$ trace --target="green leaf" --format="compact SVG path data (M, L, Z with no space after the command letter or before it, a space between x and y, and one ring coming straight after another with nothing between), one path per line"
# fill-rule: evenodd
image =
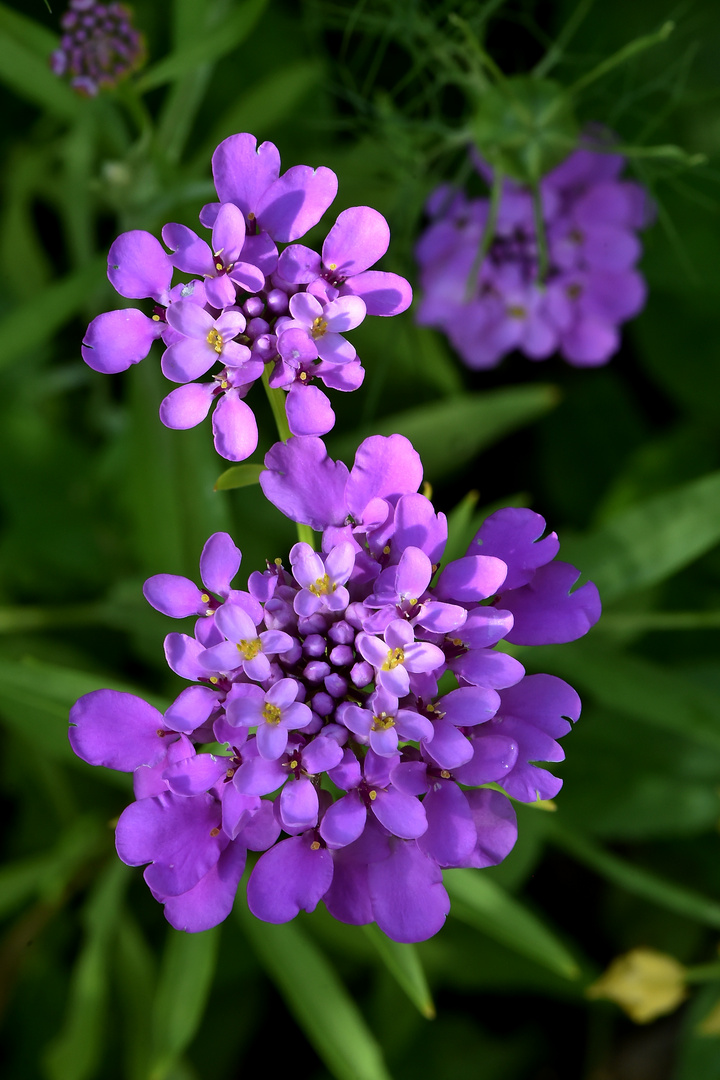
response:
M244 905L237 905L236 910L249 941L307 1038L336 1080L390 1080L379 1046L348 992L325 957L296 924L273 925L261 922L254 918Z
M425 1018L433 1020L437 1014L417 950L414 945L395 942L384 934L376 924L372 923L363 927L365 934L371 941L389 971L410 1000Z
M208 62L216 61L239 46L250 34L267 4L267 0L246 0L235 5L232 13L225 22L208 32L198 36L196 40L179 48L151 67L141 76L136 85L138 92L143 93L186 75L191 70Z
M78 869L102 849L107 832L96 819L84 817L76 822L61 838L56 847L37 856L22 859L6 865L0 869L0 918L29 900L36 897L50 903L56 902Z
M235 97L231 104L212 128L208 137L194 159L194 168L205 170L214 150L221 141L234 133L245 131L263 132L294 114L305 96L320 84L324 75L324 66L315 60L299 60L282 65L263 80L257 81Z
M52 665L30 658L19 661L0 658L0 714L4 722L23 738L32 740L33 745L42 744L43 753L86 770L90 768L74 754L68 740L68 715L71 705L82 695L103 686L123 691L136 692L132 686L116 679L106 679L98 675ZM130 781L128 775L107 769L96 769L94 775L127 791ZM145 699L163 710L167 706L151 695L144 694Z
M582 569L583 574L595 582L605 602L664 580L702 555L720 541L720 472L716 472L655 497L612 519L589 536L572 539L563 544L563 557Z
M567 949L543 922L486 875L472 869L456 869L443 872L444 883L452 901L452 915L510 948L568 979L577 978L580 968Z
M513 431L533 421L558 403L557 389L548 385L537 384L455 397L383 418L372 426L331 441L329 451L332 457L351 461L360 442L371 434L403 434L409 439L422 458L427 477L433 482L440 480L474 458L479 452Z
M601 875L627 891L692 920L720 930L720 903L693 891L666 880L651 872L629 863L605 850L579 834L553 823L552 827L548 829L548 838L558 846Z
M37 347L51 339L60 328L85 307L88 301L88 295L102 280L106 266L106 258L104 256L78 272L70 275L44 288L35 298L24 303L0 320L0 367L20 359L30 362Z
M49 54L44 57L38 54L37 50L15 37L3 27L0 19L0 77L14 92L55 116L65 120L73 120L79 115L82 108L88 105L59 78L52 73L48 61Z
M9 8L4 4L0 4L0 30L4 31L22 45L35 52L46 62L49 55L59 44L58 37L35 20L27 17Z
M129 914L124 913L119 923L115 961L117 976L117 989L124 1021L122 1043L125 1065L125 1080L147 1080L152 1060L152 1021L157 975L154 956L139 927Z
M185 933L169 928L155 999L153 1023L154 1063L148 1080L165 1080L179 1057L187 1048L196 1034L205 1010L217 962L220 936L220 927L200 933Z
M651 725L660 727L718 751L720 747L720 700L717 695L700 684L667 666L660 666L605 645L597 636L590 642L584 641L556 646L544 646L534 650L518 649L513 651L531 670L548 670L590 690L598 702L613 710L621 706L623 711Z
M259 483L259 477L265 469L264 465L248 463L230 467L219 476L214 486L214 490L219 491L245 487Z
M72 975L65 1025L63 1029L47 1050L45 1057L45 1071L50 1080L88 1080L96 1075L102 1057L107 1016L109 953L116 932L121 901L129 879L129 868L114 858L95 885L84 912L86 931L85 941Z
M480 494L476 491L470 491L453 509L448 515L448 539L443 556L442 566L463 556L474 536L473 525L474 512Z

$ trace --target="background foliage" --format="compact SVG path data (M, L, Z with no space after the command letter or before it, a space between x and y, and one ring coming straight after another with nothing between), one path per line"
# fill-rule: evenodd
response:
M418 0L222 0L135 4L136 20L147 36L150 59L136 86L84 101L53 77L47 66L61 11L20 0L0 5L0 99L4 197L0 229L0 703L4 821L0 878L0 1006L4 1011L5 1076L27 1080L188 1080L291 1068L300 1079L373 1080L452 1075L455 1080L716 1080L720 1075L720 1039L697 1030L720 996L712 976L675 1014L638 1029L611 1004L585 999L584 990L614 956L640 944L655 947L694 967L716 960L720 929L720 352L720 279L717 275L720 21L712 0L670 6L647 0L519 0L423 4ZM180 690L161 653L167 620L143 604L140 589L145 576L164 571L195 576L202 543L216 529L230 529L250 571L289 548L294 531L254 488L212 491L225 463L215 455L207 428L171 433L156 421L163 381L151 360L121 376L99 376L82 364L78 347L88 319L115 303L104 274L106 248L120 230L195 221L200 204L212 197L209 158L218 140L243 129L278 143L285 164L329 164L341 180L337 210L364 202L386 213L394 236L386 266L414 279L412 250L429 190L460 170L467 99L452 72L462 71L473 32L506 73L525 73L561 35L552 76L568 84L636 36L653 33L669 17L678 23L668 41L633 56L581 96L580 119L606 122L629 148L672 144L709 160L690 170L682 154L635 153L631 169L655 192L659 221L644 237L649 301L608 368L575 371L556 359L535 366L516 353L490 374L464 371L439 335L415 328L410 315L360 328L354 338L367 370L366 386L350 400L334 395L338 422L329 451L348 458L367 433L403 431L421 452L437 506L451 514L452 547L459 553L489 506L523 503L543 513L562 538L562 553L600 586L606 615L589 638L567 646L517 651L524 663L566 677L583 694L584 716L565 742L564 786L553 813L521 806L518 847L500 868L446 874L454 906L443 933L416 948L397 946L378 932L335 924L322 910L281 928L258 923L244 909L217 930L190 937L169 930L140 877L116 860L111 826L127 800L128 778L92 769L73 757L66 739L67 709L78 695L101 686L133 689L161 705ZM256 462L273 440L271 416L255 391L263 441Z

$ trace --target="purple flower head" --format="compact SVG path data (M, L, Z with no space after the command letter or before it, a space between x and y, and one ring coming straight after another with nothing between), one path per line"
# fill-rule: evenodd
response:
M87 97L95 96L101 89L113 86L143 65L146 58L144 36L132 25L132 13L123 4L115 2L104 4L82 0L70 0L68 9L61 19L62 34L60 45L50 56L51 70L59 77L68 78L71 86L80 94Z
M445 867L485 867L503 860L516 839L516 819L508 797L530 802L555 795L561 783L545 765L563 759L558 741L579 717L580 703L573 689L553 675L526 675L520 662L496 647L504 640L530 645L571 640L585 633L600 615L597 591L590 583L572 591L578 571L556 559L559 543L538 514L514 508L496 512L484 522L465 555L438 569L445 541L431 503L415 492L423 471L409 441L398 435L365 440L351 470L330 460L319 439L295 439L270 451L266 476L271 497L324 531L322 553L303 542L292 547L288 569L278 559L250 576L247 593L233 588L241 553L224 532L210 537L201 556L202 589L181 576L159 574L145 584L151 604L172 616L198 615L194 636L171 632L164 643L169 664L188 684L163 714L135 696L101 689L80 699L71 712L70 744L84 761L133 773L135 799L117 823L117 852L129 865L146 865L145 879L173 925L192 930L208 928L228 914L249 850L262 852L248 882L248 904L257 917L279 924L323 901L335 918L358 924L374 921L396 941L421 941L440 929L450 906L441 876Z
M652 218L648 197L638 184L618 179L624 163L621 156L580 148L541 180L540 190L548 263L544 281L539 280L539 246L530 193L512 181L504 180L493 238L481 266L476 263L489 213L489 199L468 200L444 187L432 195L426 209L433 220L416 247L423 293L417 316L420 323L441 328L469 368L492 368L509 352L517 348L533 360L543 360L557 350L571 365L594 366L606 363L620 346L619 324L636 315L645 303L646 288L635 266L642 252L637 234ZM492 172L479 158L474 162L489 183Z
M213 172L221 202L204 206L199 219L211 232L206 240L182 223L167 223L162 230L163 243L142 229L124 233L111 245L107 274L116 291L126 298L152 300L147 310L125 308L101 314L89 324L81 353L89 366L102 373L118 373L147 357L156 339L166 347L160 364L165 377L177 385L160 405L160 420L171 429L188 429L202 422L213 408L212 424L215 449L230 461L245 461L258 446L258 428L252 409L245 399L268 365L270 387L284 392L288 427L294 436L322 436L334 427L335 414L325 389L349 393L361 386L365 374L354 347L343 335L359 326L367 314L392 315L408 306L411 296L409 284L396 275L362 270L385 252L390 237L386 221L368 206L341 213L323 248L334 285L319 272L290 280L278 271L278 244L296 240L317 223L336 195L338 181L330 169L296 165L281 176L277 147L245 133L226 138L213 154ZM194 277L172 284L174 272ZM343 249L342 275L334 261ZM321 257L310 252L319 266Z

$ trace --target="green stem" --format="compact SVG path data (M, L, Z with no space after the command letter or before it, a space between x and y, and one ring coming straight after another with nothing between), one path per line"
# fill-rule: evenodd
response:
M269 387L269 365L266 365L263 372L262 380L275 421L279 436L283 442L287 442L291 435L285 409L285 393L282 389ZM296 523L298 537L301 542L307 542L314 550L315 542L313 530L307 525L300 523Z
M674 30L675 25L672 21L668 21L655 33L638 38L624 46L615 53L601 62L589 72L582 76L565 91L569 95L574 95L587 86L637 54L665 41Z
M532 70L531 74L538 79L546 77L549 72L562 57L567 45L594 4L595 0L581 0L561 31L557 39L550 47L544 56Z
M692 966L686 969L685 978L688 983L696 983L714 981L720 981L720 961L699 965Z
M493 182L491 190L489 211L478 251L468 276L465 294L465 302L469 302L472 298L476 287L478 274L494 237L504 177L502 171L496 167L494 173Z

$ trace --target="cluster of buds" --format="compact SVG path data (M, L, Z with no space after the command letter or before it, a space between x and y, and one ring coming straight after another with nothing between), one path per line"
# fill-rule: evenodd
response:
M145 61L146 53L143 35L133 26L131 12L125 5L115 2L104 4L91 0L70 0L68 9L61 19L62 35L60 45L51 55L50 62L53 74L68 78L73 89L85 96L95 96L101 89L114 86L122 79L138 69Z

